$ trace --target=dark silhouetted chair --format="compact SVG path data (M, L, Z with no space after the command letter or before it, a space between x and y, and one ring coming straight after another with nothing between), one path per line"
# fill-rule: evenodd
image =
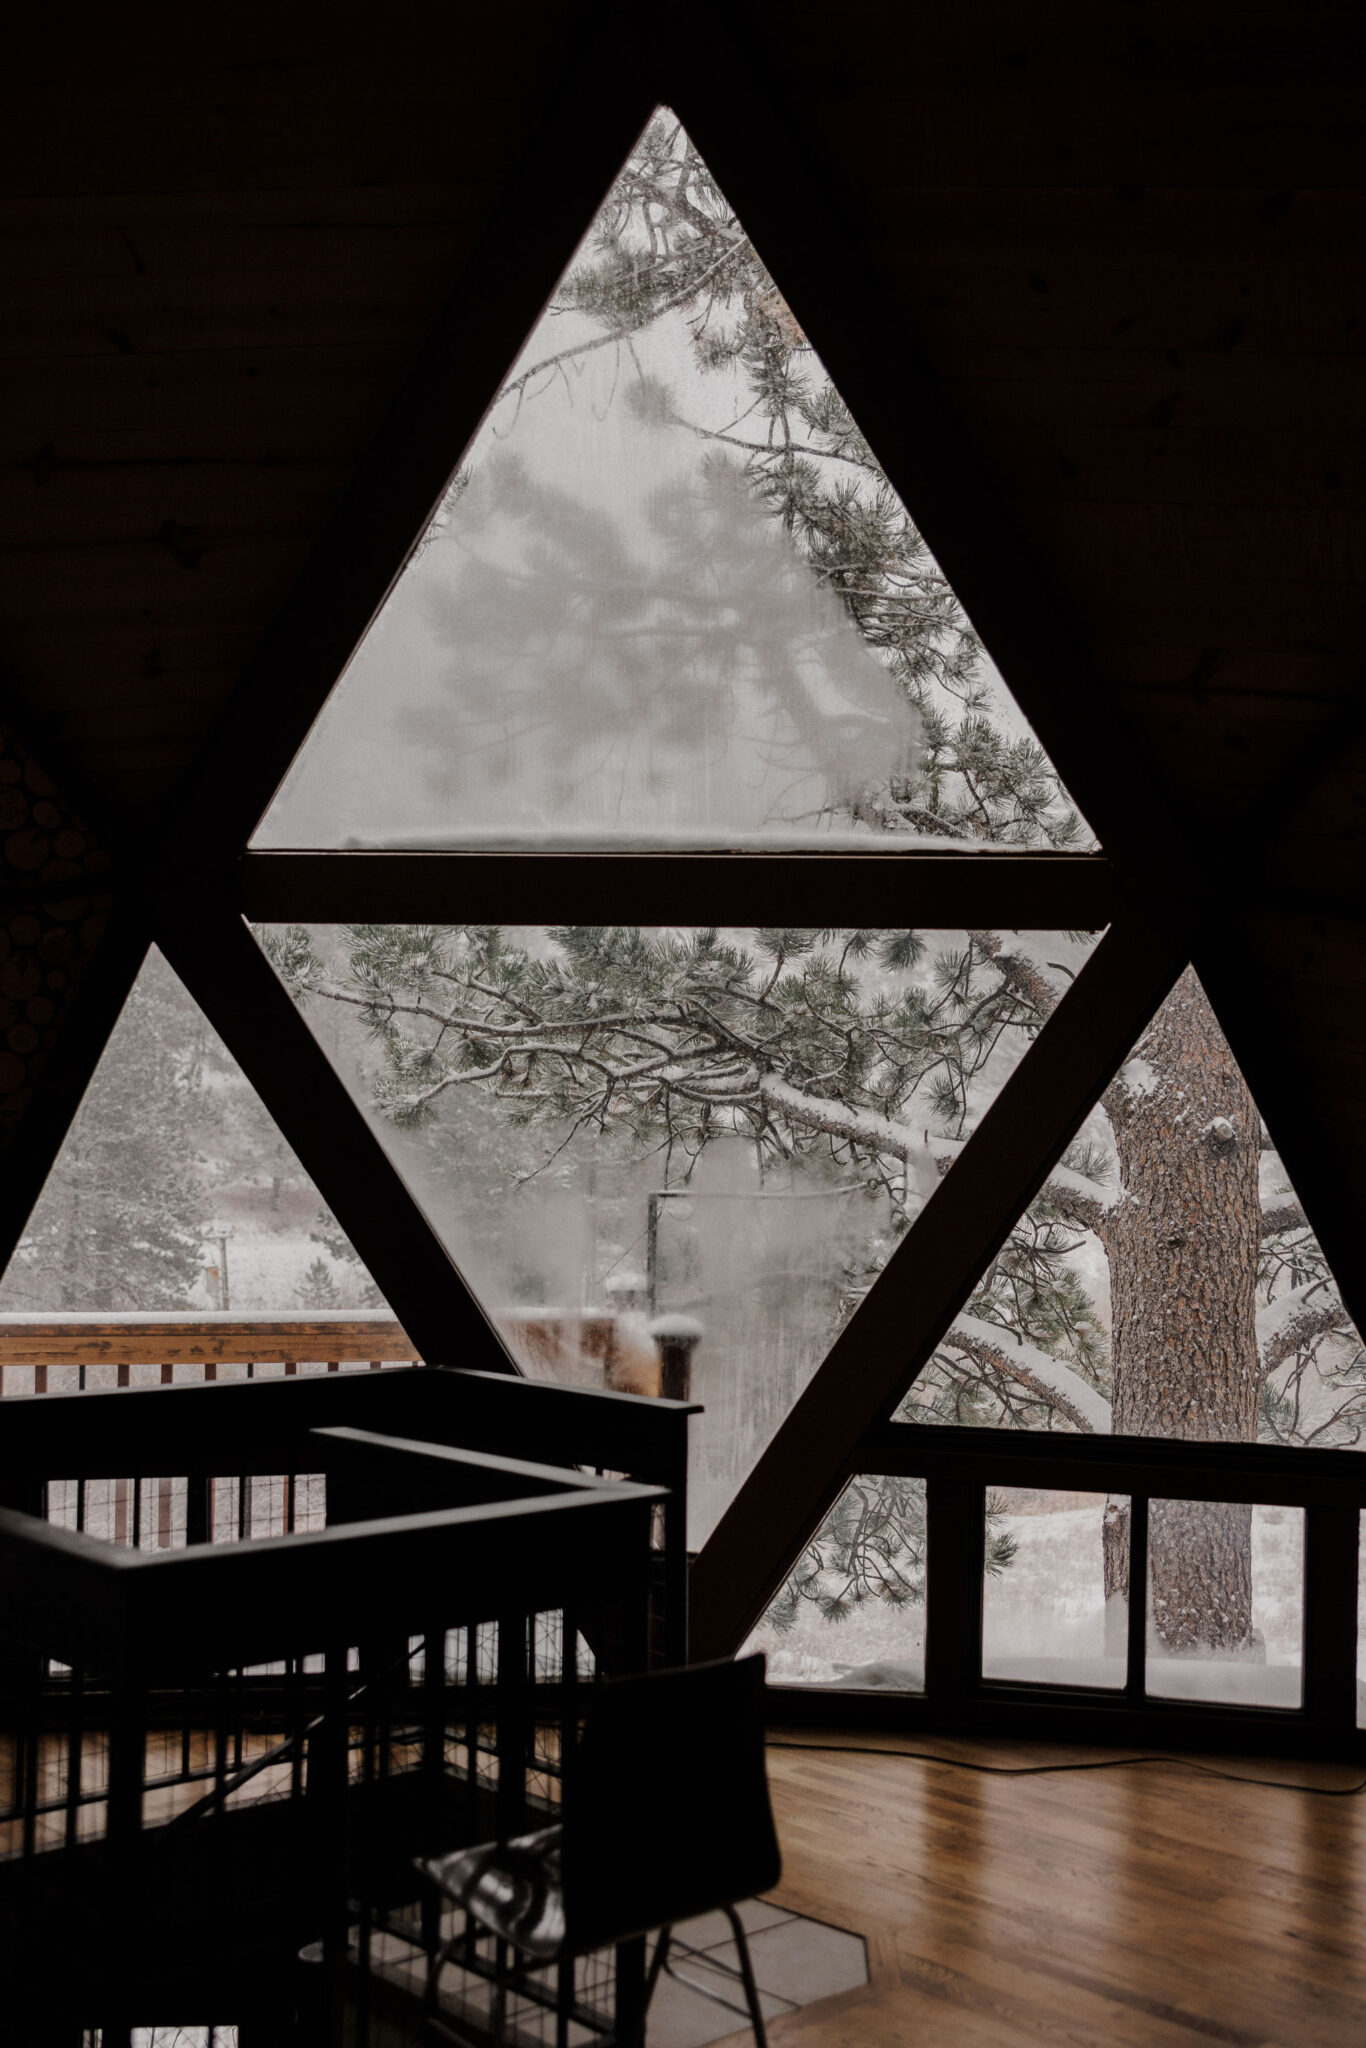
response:
M563 1961L660 1929L645 1988L646 2009L668 1955L672 1925L714 1910L725 1913L733 1930L749 2014L759 2048L766 2042L758 1994L737 1902L773 1886L782 1868L769 1801L764 1752L763 1657L604 1682L590 1697L581 1742L567 1762L561 1822L512 1840L419 1860L417 1866L445 1896L534 1967ZM462 1930L434 1951L427 1970L427 2010L436 2018L441 1972L467 1937ZM507 1978L500 1970L494 1988L492 2023L495 2040L502 2040Z

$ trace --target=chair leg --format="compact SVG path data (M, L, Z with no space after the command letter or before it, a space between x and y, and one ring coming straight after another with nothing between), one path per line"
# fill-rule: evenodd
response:
M660 1975L666 1963L671 1941L672 1926L665 1926L659 1933L655 1950L651 1962L644 1991L643 2008L647 2014Z
M504 2048L505 2037L508 1970L508 1944L499 1936L495 1941L494 1979L492 1989L491 2032L494 2048Z
M753 1971L746 1934L740 1917L734 1906L727 1905L723 1909L730 1923L735 1938L744 1988L757 2048L767 2048L766 2034L757 1985Z

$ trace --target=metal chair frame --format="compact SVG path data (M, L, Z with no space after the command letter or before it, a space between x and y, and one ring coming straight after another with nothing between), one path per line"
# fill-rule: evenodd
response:
M564 1819L556 1833L564 1858L565 1933L555 1951L541 1955L523 1943L492 1900L481 1901L469 1870L477 1858L497 1873L497 1844L487 1844L444 1859L420 1860L417 1867L465 1913L465 1924L431 1951L426 1975L423 2018L430 2034L464 2048L487 2048L465 2036L440 2012L440 1978L463 1945L465 1966L491 1982L490 2038L500 2048L506 2039L508 1992L532 1970L556 1966L571 1973L556 1997L557 2041L564 2044L569 2020L593 2024L574 2004L572 1966L576 1957L659 1930L629 2048L642 2039L647 2012L675 1942L674 1926L705 1911L722 1911L735 1938L739 1976L757 2048L766 2048L766 2030L746 1932L736 1907L739 1900L770 1888L781 1872L763 1762L763 1658L753 1657L734 1664L701 1666L604 1683L588 1710L584 1737L566 1775ZM651 1808L641 1772L673 1755L684 1758ZM492 1968L474 1956L475 1927L495 1937ZM729 1868L710 1881L719 1843L732 1852ZM612 1853L624 1839L643 1861ZM448 1884L441 1876L442 1863L457 1865ZM525 1857L524 1839L508 1844Z

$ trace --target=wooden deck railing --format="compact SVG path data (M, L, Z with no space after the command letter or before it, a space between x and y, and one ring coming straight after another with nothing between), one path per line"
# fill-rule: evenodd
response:
M416 1346L387 1309L320 1311L308 1316L246 1316L230 1313L14 1314L0 1317L0 1395L78 1391L160 1384L198 1384L220 1378L289 1377L302 1372L334 1372L419 1362ZM611 1311L546 1308L496 1310L493 1319L520 1364L534 1377L618 1391L688 1398L687 1345L681 1363L664 1357L638 1317L624 1321Z
M288 1376L301 1372L334 1372L416 1362L417 1349L388 1310L320 1311L306 1317L246 1317L225 1313L155 1314L71 1314L62 1318L25 1314L0 1317L0 1394L6 1395L167 1384L197 1384L225 1377Z

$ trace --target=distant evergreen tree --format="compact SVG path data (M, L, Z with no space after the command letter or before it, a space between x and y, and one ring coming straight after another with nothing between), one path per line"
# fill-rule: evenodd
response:
M296 1290L296 1297L300 1305L311 1310L331 1310L339 1307L339 1290L328 1260L319 1254L312 1260Z
M329 1209L319 1208L316 1214L316 1228L309 1233L310 1242L320 1245L328 1257L317 1256L311 1263L304 1284L321 1287L324 1281L331 1287L331 1298L306 1301L302 1291L300 1297L306 1305L323 1308L341 1305L341 1297L330 1261L341 1266L348 1276L346 1290L357 1307L377 1308L385 1306L381 1292L368 1275L357 1253Z

